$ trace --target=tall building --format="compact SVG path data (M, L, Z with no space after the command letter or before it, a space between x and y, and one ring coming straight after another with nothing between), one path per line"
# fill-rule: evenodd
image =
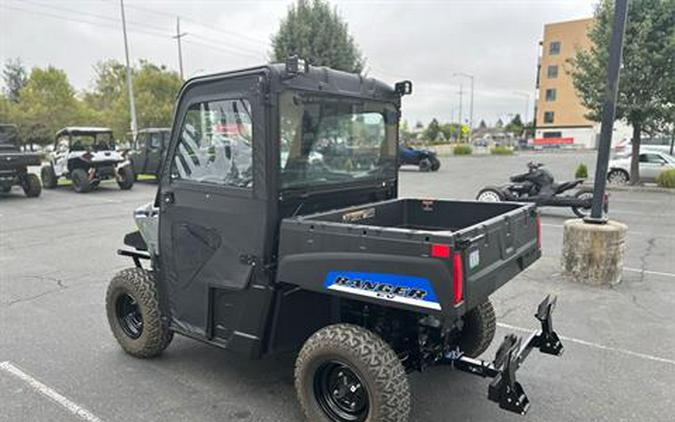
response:
M541 45L537 79L537 97L535 105L536 126L534 144L544 146L574 146L586 148L595 148L598 129L598 125L584 117L586 111L576 94L570 75L567 71L571 65L568 61L581 49L590 49L591 43L587 34L593 22L593 18L582 19L548 24L544 25L544 36Z

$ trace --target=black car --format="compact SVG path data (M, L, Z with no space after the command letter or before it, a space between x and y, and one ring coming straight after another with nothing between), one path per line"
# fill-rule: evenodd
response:
M41 162L39 154L21 152L19 147L17 126L10 124L0 124L0 192L5 193L10 192L13 186L21 186L24 192L27 197L38 197L41 193L41 184L39 178L34 174L28 172L27 166L39 166Z
M171 128L147 128L138 131L136 137L131 144L131 148L126 155L132 165L134 175L136 178L140 175L150 175L158 177L160 173L163 160L166 154L166 149L170 138Z

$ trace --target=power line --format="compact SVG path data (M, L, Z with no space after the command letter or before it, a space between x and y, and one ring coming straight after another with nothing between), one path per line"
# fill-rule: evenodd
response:
M186 16L180 16L185 21L187 21L211 31L221 33L225 35L237 37L249 42L267 46L269 44L265 41L242 34L230 31L219 29L215 29L210 25L201 22L194 18ZM135 5L128 5L127 7L155 15L161 15L173 18L177 15L172 13Z
M82 19L69 17L48 12L22 8L9 5L2 5L3 8L20 12L37 15L70 22L86 24L95 26L99 28L106 28L113 29L117 31L121 30L121 25L114 25ZM226 53L259 58L260 57L256 53L240 51L222 46L216 46L202 42L190 41L189 43ZM127 32L147 35L167 40L167 41L171 39L171 35L162 33L151 32L135 28L130 30Z
M24 13L38 15L75 23L82 23L92 25L99 27L109 28L117 30L121 29L121 25L114 25L80 19L75 19L70 17L54 14L50 12L46 12L29 9L25 9L18 7L7 5L3 5L2 8L22 12ZM166 39L168 39L169 35L165 35L136 29L128 32L133 32Z

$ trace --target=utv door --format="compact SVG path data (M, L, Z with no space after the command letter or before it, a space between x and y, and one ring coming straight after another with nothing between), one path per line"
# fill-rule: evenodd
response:
M145 172L149 174L159 174L159 170L161 163L162 148L162 144L163 132L154 132L149 134L149 138L147 144L147 149L145 167Z
M175 125L161 178L159 194L161 215L159 224L160 264L163 300L170 313L172 329L194 336L213 340L228 346L238 335L250 348L259 347L262 328L257 329L257 319L266 317L267 297L261 299L260 294L267 294L265 289L248 289L254 266L262 260L267 223L265 184L265 110L262 93L264 78L262 74L250 74L242 77L228 77L221 80L193 81L184 88L175 117ZM249 310L255 317L241 316Z

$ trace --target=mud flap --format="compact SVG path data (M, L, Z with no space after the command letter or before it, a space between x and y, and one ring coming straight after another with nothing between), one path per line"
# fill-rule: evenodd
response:
M497 351L493 362L488 362L467 357L460 351L454 351L446 355L445 363L452 365L456 369L476 375L493 378L488 389L488 399L499 404L499 407L509 411L521 414L525 414L530 406L530 402L521 385L516 379L516 372L527 357L532 349L536 348L543 353L558 356L562 355L564 348L552 325L552 312L555 307L557 298L548 295L540 304L535 315L541 325L541 330L533 333L525 340L513 334L507 335Z

